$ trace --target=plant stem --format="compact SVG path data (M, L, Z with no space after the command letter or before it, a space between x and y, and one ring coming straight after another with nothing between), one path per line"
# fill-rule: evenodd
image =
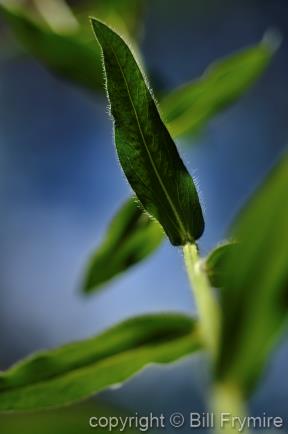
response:
M220 325L220 308L212 289L198 253L197 245L188 243L183 248L184 258L189 278L195 298L199 314L199 319L204 341L214 360L216 359L219 345ZM223 384L217 384L214 389L214 394L211 404L215 417L216 427L216 432L220 433L231 434L239 431L239 422L233 425L233 416L240 418L243 422L245 414L245 407L243 398L240 391L237 387L225 383ZM247 428L242 427L242 434L248 434ZM229 420L222 420L224 414Z
M187 243L183 248L185 262L189 278L194 294L199 314L200 326L203 334L203 338L208 349L211 353L215 360L218 350L218 345L220 329L220 310L215 296L211 287L207 276L201 262L196 244Z
M248 434L247 421L245 417L246 413L246 410L243 397L239 388L229 384L224 383L222 384L216 384L214 391L213 402L211 403L214 410L216 426L215 425L216 431L220 434L224 433L227 434L234 434L241 431L242 434Z

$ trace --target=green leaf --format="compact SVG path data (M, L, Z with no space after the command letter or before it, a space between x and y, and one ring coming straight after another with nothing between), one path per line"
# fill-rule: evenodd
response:
M113 405L105 403L98 399L66 408L33 413L16 413L1 414L0 418L1 434L47 434L56 433L67 434L91 434L92 429L89 424L90 417L112 417L123 418L131 416L130 414L121 410ZM97 432L101 434L106 434L108 430L98 428ZM128 433L135 433L139 430L126 428Z
M87 16L96 16L105 22L117 29L118 32L127 36L131 39L134 40L142 30L143 15L147 1L143 0L91 0L82 2L79 5L77 17L81 19L81 15L84 24L87 24ZM89 32L91 32L91 28L89 25Z
M104 240L91 257L86 270L82 290L86 293L95 292L102 289L105 284L151 255L159 247L163 240L163 231L160 225L149 217L142 209L135 198L130 198L120 209L114 217L108 228ZM231 242L227 242L216 247L208 256L205 261L205 268L211 285L216 288L222 288L224 279L223 268L227 257L235 247L235 243Z
M184 121L182 131L184 133L196 133L218 110L228 106L244 93L256 80L269 64L276 47L275 42L273 49L272 39L265 37L261 43L233 55L221 61L217 62L208 68L208 72L204 74L201 78L191 83L187 84L176 90L160 102L160 107L166 119L171 122L168 127L172 133L177 133L177 124L183 117ZM230 250L230 245L225 245L218 248L208 259L208 266L207 271L212 285L216 287L222 287L220 271L222 261L222 256ZM138 258L137 262L141 261L158 248L161 242L160 236L155 235L155 243L152 243L150 229L147 233L147 242L151 249L145 256ZM102 276L104 272L99 273L99 268L97 264L97 259L95 266L95 276ZM119 272L113 272L111 266L111 273L107 269L108 274L107 278L114 276ZM115 255L112 250L107 247L107 251L112 259ZM95 258L101 257L102 248L95 253ZM119 228L123 227L125 233L125 225L122 227L121 217L119 223ZM113 224L117 224L118 217L116 214ZM130 232L130 237L134 239L133 232L133 228ZM139 213L135 206L134 213ZM175 129L173 132L173 122L175 122ZM103 278L101 284L108 280ZM143 232L143 244L145 236ZM90 265L92 274L93 267ZM192 110L192 114L190 117L190 110ZM207 108L204 107L207 101ZM223 79L227 80L227 84ZM125 271L124 266L122 271Z
M148 212L160 222L173 245L183 245L200 237L204 228L204 223L201 209L196 189L193 182L178 153L175 145L160 117L155 103L142 74L130 50L121 37L100 21L93 19L92 22L95 34L102 49L107 83L107 87L115 129L115 138L116 146L121 165L129 182L143 206Z
M139 32L139 25L143 14L144 0L103 0L82 2L74 12L79 22L79 30L68 34L54 32L42 22L34 20L26 11L19 8L15 10L10 7L0 5L0 13L9 24L11 29L26 50L55 73L79 85L94 91L101 91L103 86L100 53L98 47L91 43L90 32L87 16L95 15L109 23L121 33L127 35L132 41ZM211 117L237 100L258 78L270 62L277 45L267 36L261 43L231 56L221 61L215 62L202 77L175 90L161 100L160 105L164 118L167 119L168 127L173 137L177 137L190 133L196 133Z
M288 202L287 198L288 186L288 155L283 160L273 171L264 184L250 201L240 216L234 227L234 235L239 242L226 258L224 288L221 292L221 302L223 313L223 321L221 345L217 369L218 376L221 380L237 386L245 393L252 391L284 326L287 322L288 302Z
M58 75L75 83L93 90L100 90L103 86L103 75L101 61L100 50L95 44L81 38L78 34L66 35L58 34L51 31L43 25L34 21L19 11L15 11L0 5L0 13L9 25L13 32L28 52Z
M30 410L43 409L60 406L81 400L117 384L122 383L152 363L163 364L170 363L190 354L201 348L201 344L197 326L194 320L181 314L158 314L144 316L130 319L94 338L68 345L58 349L39 353L17 364L5 372L0 374L0 411Z
M67 32L67 29L57 32L47 23L35 13L24 8L0 5L0 14L8 24L10 28L26 51L47 67L54 73L79 86L98 92L103 90L103 75L100 49L94 41L88 16L94 13L106 20L131 39L136 35L143 8L143 0L124 0L120 2L113 0L101 0L82 3L75 19L76 27Z
M225 266L227 258L237 247L236 243L231 242L227 242L220 245L215 248L208 256L205 261L205 268L210 282L212 286L216 288L220 288L224 285L225 279Z
M200 78L173 91L161 100L160 107L169 130L173 137L178 137L190 133L197 133L210 118L236 101L258 79L269 64L273 54L278 45L275 37L267 35L259 44L239 52L219 61L213 63Z
M89 263L85 275L85 279L83 289L87 293L98 289L104 284L119 274L127 270L135 264L139 262L152 253L159 246L163 239L163 231L160 225L149 217L136 202L136 198L130 198L121 208L112 221L107 231L105 238L94 254Z

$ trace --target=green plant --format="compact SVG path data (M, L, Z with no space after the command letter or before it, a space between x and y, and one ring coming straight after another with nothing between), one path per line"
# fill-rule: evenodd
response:
M92 415L99 418L107 417L105 418L113 417L122 418L129 417L129 413L103 402L99 398L95 402L91 401L71 406L47 411L38 411L34 413L27 413L17 414L17 418L14 414L1 414L0 419L1 433L14 434L40 434L50 434L54 432L58 432L62 434L91 434L91 428L88 423L83 423L83 421L89 421ZM140 431L134 429L126 429L131 434L135 434ZM106 434L106 428L97 430L102 434Z
M203 78L167 97L163 104L167 114L161 115L142 72L128 46L118 34L100 21L93 19L92 24L103 55L107 90L114 122L115 142L121 166L136 196L128 201L118 214L109 229L106 240L93 258L86 273L84 291L91 291L149 255L161 242L165 233L173 245L182 249L188 274L198 307L199 317L195 319L179 314L157 314L130 319L95 338L37 354L19 363L0 375L0 411L10 411L43 409L75 402L127 379L151 363L170 363L200 350L209 353L213 377L213 398L211 404L216 412L223 411L238 415L245 411L245 402L254 389L276 342L284 328L287 319L288 273L287 265L288 235L287 225L288 217L287 189L288 185L288 159L286 155L246 206L231 229L230 238L236 241L219 246L206 258L200 258L196 242L204 230L204 223L201 207L193 180L183 163L171 135L195 131L217 111L240 95L255 78L268 62L273 51L266 41L253 49L220 63ZM233 77L227 89L222 83L229 74ZM242 74L235 75L235 66L239 74L239 64L243 65ZM103 266L111 258L109 269ZM221 83L215 92L215 83Z

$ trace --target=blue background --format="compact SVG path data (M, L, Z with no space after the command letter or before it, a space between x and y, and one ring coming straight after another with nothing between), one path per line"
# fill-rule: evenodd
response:
M0 368L4 369L13 362L37 349L48 348L92 335L128 316L151 311L179 310L190 313L194 307L180 252L165 243L155 255L112 283L100 294L87 298L80 295L80 284L87 258L99 242L112 215L131 191L119 168L113 144L112 129L104 96L93 97L52 76L41 66L29 57L7 61L2 57L0 67L0 274L1 301L0 308ZM281 48L266 73L240 102L213 120L201 135L193 140L193 146L179 140L179 148L191 173L196 177L205 209L206 231L199 244L203 254L224 238L232 218L279 157L287 144L288 82L288 4L286 0L265 0L219 1L158 0L150 3L146 14L142 50L147 66L160 78L163 88L170 89L200 75L212 61L260 40L267 29L275 26L283 36ZM207 397L209 380L206 363L201 355L173 366L149 369L118 390L104 393L104 398L140 412L201 411ZM284 339L266 372L265 379L251 403L253 415L265 411L270 414L286 416L288 397L287 363L288 346Z

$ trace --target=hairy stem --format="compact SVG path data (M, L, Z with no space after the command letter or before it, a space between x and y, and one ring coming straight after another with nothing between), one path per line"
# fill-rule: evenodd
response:
M211 287L207 276L201 262L196 244L187 243L183 248L185 264L186 264L187 271L194 295L199 314L199 319L204 341L208 349L214 358L216 357L218 350L218 346L220 327L220 310L215 296Z

